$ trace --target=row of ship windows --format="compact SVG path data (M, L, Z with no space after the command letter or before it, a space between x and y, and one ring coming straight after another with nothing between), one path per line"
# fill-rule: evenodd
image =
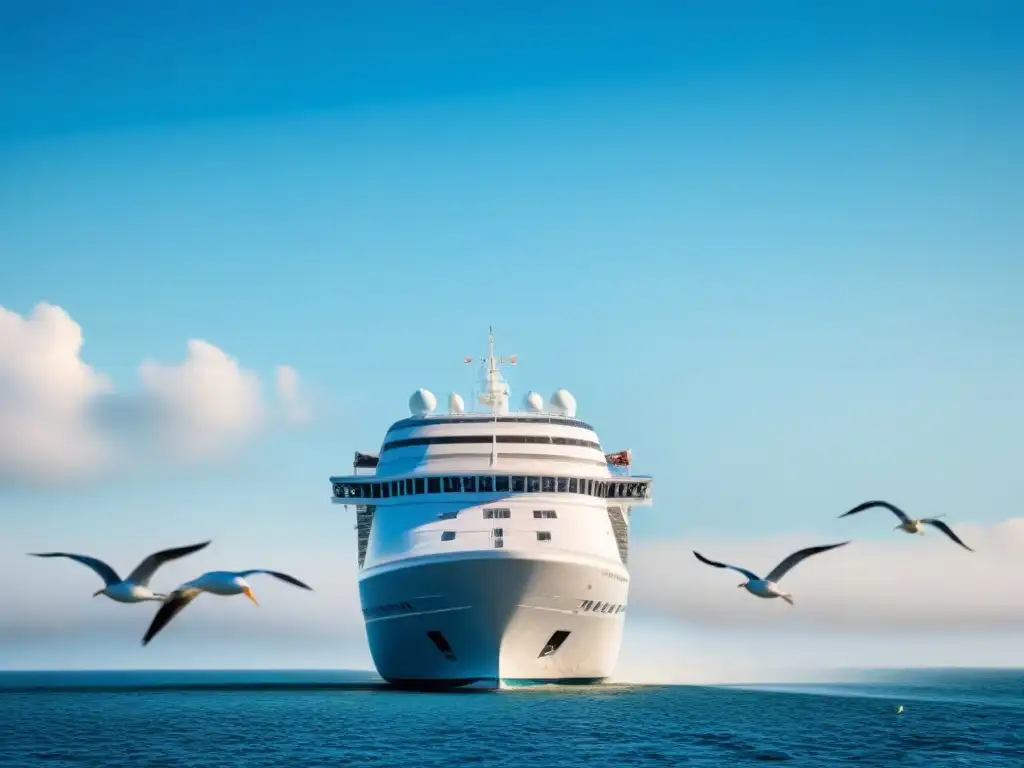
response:
M503 545L503 528L496 528L492 530L492 538L494 539L496 548L501 548ZM440 540L446 542L455 540L456 536L456 531L442 531ZM536 537L537 541L551 541L551 533L544 531L536 531Z
M406 428L428 426L441 424L496 423L514 423L549 424L582 428L590 431L594 431L591 425L573 418L553 416L545 417L526 417L504 416L483 418L479 417L433 417L428 420L420 418L408 418L397 422L389 428L388 433Z
M540 493L574 493L603 498L647 498L647 484L643 482L597 480L588 478L521 476L498 475L494 476L463 476L421 477L381 482L340 482L332 484L335 498L387 498L408 495L447 493Z
M390 450L408 447L440 445L481 444L519 444L571 446L588 448L600 451L601 447L599 443L581 439L542 435L453 435L445 436L423 437L400 439L385 443L381 449L381 454Z
M601 602L597 602L590 600L581 602L580 610L610 614L618 614L624 612L626 608L626 605L612 604Z

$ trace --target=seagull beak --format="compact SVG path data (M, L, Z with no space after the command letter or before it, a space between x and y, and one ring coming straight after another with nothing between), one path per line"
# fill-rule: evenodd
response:
M259 604L250 586L243 587L243 592L258 608Z

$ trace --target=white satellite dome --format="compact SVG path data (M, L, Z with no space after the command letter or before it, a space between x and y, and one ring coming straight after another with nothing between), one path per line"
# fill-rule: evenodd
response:
M542 396L535 392L531 391L526 394L523 401L525 410L537 413L542 412L544 407L544 402Z
M428 390L421 388L412 394L409 400L409 410L415 416L425 416L434 410L437 404L437 400L434 394Z
M552 408L569 417L574 417L576 412L576 401L573 395L567 389L558 389L550 399L550 404Z
M449 412L453 414L463 414L465 410L465 406L463 398L457 393L452 392L449 396Z

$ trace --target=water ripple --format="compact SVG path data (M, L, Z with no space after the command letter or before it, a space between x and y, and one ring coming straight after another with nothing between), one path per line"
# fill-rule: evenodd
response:
M677 686L618 686L512 691L473 696L395 692L361 684L259 686L177 689L166 680L154 689L119 682L116 691L91 682L87 691L34 686L0 681L0 766L66 768L168 767L225 768L355 766L565 766L740 766L781 762L789 766L832 766L847 762L862 766L961 766L983 768L1021 765L1024 743L1018 711L999 702L978 703L984 692L917 699L902 716L894 714L895 700L876 689L870 695L812 696L797 693Z

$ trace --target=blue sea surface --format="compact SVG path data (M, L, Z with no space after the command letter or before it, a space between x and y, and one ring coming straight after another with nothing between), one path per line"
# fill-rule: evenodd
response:
M305 671L27 672L0 673L0 765L4 768L142 766L229 768L269 766L536 766L739 766L778 762L793 766L831 766L850 762L862 766L1024 766L1024 671L932 670L865 673L858 682L760 686L666 686L609 684L585 687L548 686L492 692L415 693L391 690L370 673Z

